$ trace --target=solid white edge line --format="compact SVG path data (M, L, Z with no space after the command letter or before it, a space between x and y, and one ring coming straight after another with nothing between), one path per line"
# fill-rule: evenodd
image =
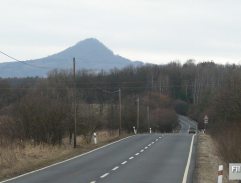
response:
M100 177L100 178L104 178L110 174L108 173L106 173L101 176Z
M125 161L121 163L123 165L127 163L127 161Z
M192 136L192 140L190 146L189 154L186 166L183 178L182 183L186 183L187 182L187 178L190 165L192 153L194 138L194 137L196 134Z
M119 140L113 142L100 147L92 150L88 152L81 154L65 160L60 162L55 163L51 165L45 167L32 171L26 173L12 178L5 180L1 181L0 183L4 183L10 181L15 180L19 178L23 177L27 175L41 171L54 166L67 162L72 160L86 155L96 151L102 149L106 147L114 144L127 139L136 136L134 135L130 136L129 136Z

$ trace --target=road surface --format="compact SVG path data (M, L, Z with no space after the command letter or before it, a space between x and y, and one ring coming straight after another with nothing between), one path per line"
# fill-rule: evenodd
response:
M188 127L193 124L185 117L181 116L180 121L182 127L180 133L176 134L141 134L133 136L127 138L89 153L50 167L30 173L26 175L11 179L5 182L14 183L175 183L192 182L192 174L194 165L195 141L195 136L187 134Z
M193 128L197 129L197 123L194 121L184 116L180 115L179 116L179 123L181 126L180 133L188 133L189 128Z

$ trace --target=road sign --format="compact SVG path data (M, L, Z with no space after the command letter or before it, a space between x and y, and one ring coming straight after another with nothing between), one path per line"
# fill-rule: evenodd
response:
M207 124L208 122L208 116L206 114L204 118L204 123Z
M229 180L241 180L241 163L229 163Z

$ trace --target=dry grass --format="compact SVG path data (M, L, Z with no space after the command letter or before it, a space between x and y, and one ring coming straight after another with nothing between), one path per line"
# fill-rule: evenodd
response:
M118 135L117 131L111 132L102 131L97 133L98 141L98 145L90 144L86 144L82 137L78 137L77 142L79 148L73 149L72 145L68 144L68 138L64 139L63 145L59 146L54 146L45 144L35 145L35 146L29 142L16 143L9 145L7 145L0 147L0 180L20 174L51 164L56 162L88 151L101 146L105 145L105 144L118 139ZM122 138L128 135L127 134L123 134Z
M203 134L199 134L198 138L197 157L196 163L195 180L196 183L210 183L217 182L217 177L218 165L224 165L224 176L223 183L234 182L236 181L228 181L228 168L227 166L222 159L219 152L218 151L217 145L212 138L208 135Z
M18 144L14 144L1 148L0 153L1 153L0 164L0 176L1 178L6 177L17 174L22 173L22 172L31 170L31 167L39 167L42 163L47 162L53 157L59 158L65 155L66 155L72 151L72 149L67 147L68 146L54 146L43 144L42 144L35 146L28 142L24 142L20 147Z
M237 123L234 123L223 129L219 130L219 133L214 135L215 141L217 141L219 145L218 147L220 153L227 163L228 162L241 162L241 122Z

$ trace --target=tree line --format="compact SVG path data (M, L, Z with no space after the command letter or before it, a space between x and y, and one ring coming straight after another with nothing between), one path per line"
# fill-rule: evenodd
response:
M241 65L221 65L210 62L204 62L196 64L192 59L183 64L174 62L164 65L146 65L138 67L128 67L120 70L116 69L107 72L105 71L98 72L86 70L81 70L76 73L76 83L74 83L72 70L64 70L60 71L56 70L50 72L47 78L24 78L20 79L16 78L0 80L0 134L9 137L6 139L33 139L37 143L42 142L56 144L60 144L64 136L68 136L71 142L73 131L73 109L74 91L76 91L77 109L77 124L78 134L86 136L86 141L89 141L91 136L94 131L102 128L109 129L118 129L119 125L119 99L118 93L111 92L121 89L122 105L122 126L123 130L131 132L134 126L137 126L137 99L140 98L139 115L139 132L147 132L150 126L154 130L164 132L170 132L177 127L177 114L188 115L197 121L201 130L203 127L203 118L206 113L209 117L208 132L212 134L215 139L221 143L228 143L223 136L230 140L235 141L235 144L240 144L240 140L241 108ZM234 155L236 159L240 155ZM234 149L235 145L230 145ZM230 159L230 155L225 155ZM226 136L230 133L229 137Z

